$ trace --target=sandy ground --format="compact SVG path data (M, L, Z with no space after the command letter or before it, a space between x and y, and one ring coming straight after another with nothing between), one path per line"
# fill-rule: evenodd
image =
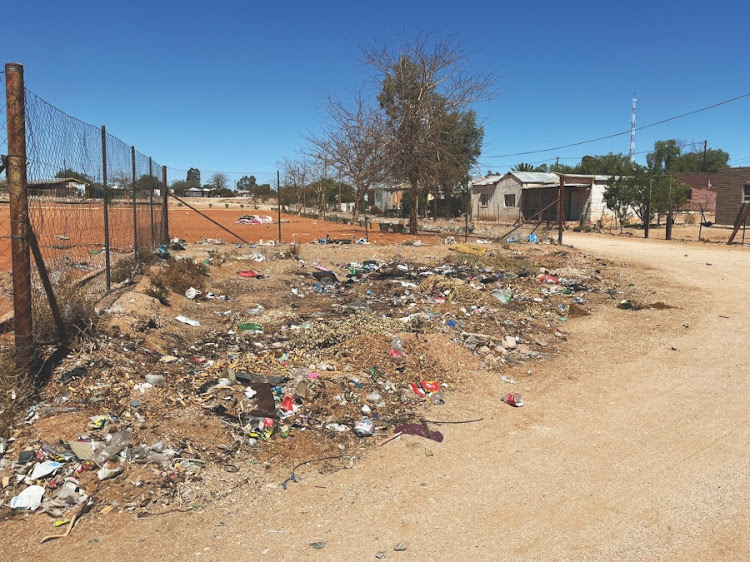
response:
M312 466L300 469L301 482L287 489L245 487L202 510L139 520L113 512L84 519L69 538L39 546L38 539L50 530L46 514L3 524L2 560L287 560L373 560L380 551L389 560L745 560L750 558L749 503L750 378L742 367L750 358L747 342L748 285L745 280L750 254L744 248L566 234L566 243L623 262L636 286L675 308L664 310L623 311L612 306L569 324L569 353L547 362L529 364L510 372L527 403L518 410L499 402L500 394L510 388L495 375L466 370L468 392L454 395L440 411L443 421L485 417L481 423L441 426L446 441L439 443L407 436L379 448L347 470L321 475ZM406 551L393 551L403 541Z

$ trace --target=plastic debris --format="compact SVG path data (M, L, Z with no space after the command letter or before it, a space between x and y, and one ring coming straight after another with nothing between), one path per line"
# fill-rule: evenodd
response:
M178 315L175 319L180 322L191 326L196 327L200 326L200 322L196 320L193 320L182 315Z
M10 501L10 507L13 509L23 509L36 510L40 505L45 492L43 487L36 485L32 485L23 490L18 496L13 497Z

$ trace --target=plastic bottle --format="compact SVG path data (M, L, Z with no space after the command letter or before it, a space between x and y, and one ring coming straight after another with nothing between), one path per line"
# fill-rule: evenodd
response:
M113 434L110 440L102 451L98 453L94 459L97 465L102 466L111 458L121 452L129 443L129 431L118 431L117 433Z
M391 348L389 352L389 357L396 362L401 362L404 358L404 353L403 342L400 337L393 337L391 344Z

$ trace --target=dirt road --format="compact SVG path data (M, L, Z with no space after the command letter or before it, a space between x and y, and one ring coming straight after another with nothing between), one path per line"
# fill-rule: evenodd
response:
M566 243L626 263L632 283L649 290L648 302L660 301L674 307L666 310L622 311L613 306L570 324L569 353L552 361L529 364L511 373L528 404L517 410L499 402L499 395L511 388L493 375L466 370L466 390L451 396L438 415L446 421L485 417L481 423L441 426L443 444L410 437L391 442L348 469L324 476L309 466L300 470L301 482L283 489L248 486L201 511L138 520L114 513L85 520L69 538L39 546L37 535L22 534L23 520L7 525L3 559L50 560L374 560L379 551L389 560L744 560L750 558L750 478L750 377L747 373L750 289L746 279L750 254L744 249L566 234ZM402 541L408 550L393 550Z

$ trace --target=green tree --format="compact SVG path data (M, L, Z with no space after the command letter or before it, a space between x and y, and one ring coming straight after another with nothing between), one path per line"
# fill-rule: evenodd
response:
M252 192L256 185L256 180L255 176L251 175L252 176L244 176L236 182L236 187L237 191L243 191Z
M142 192L142 195L145 195L149 193L154 190L160 189L160 183L157 177L152 175L144 174L136 181L136 189Z
M679 210L686 201L690 194L691 188L680 181L678 176L673 174L654 177L651 192L651 202L652 214L668 214L670 210L670 203L672 212Z
M65 168L60 170L55 174L55 178L62 179L75 179L87 183L93 183L93 179L89 176L85 174L77 172L74 170L69 168Z
M620 230L622 231L623 224L627 218L628 214L628 210L631 200L631 195L628 183L624 176L619 176L615 177L610 177L603 196L606 207L612 211L615 215L616 219L620 226Z
M654 142L654 151L647 154L647 163L649 168L654 175L660 175L679 172L688 173L717 173L720 169L728 167L730 154L720 149L708 149L705 153L705 166L704 164L704 151L681 152L685 144L675 139Z
M440 133L443 120L450 112L459 112L476 101L491 98L494 79L489 73L472 73L468 68L468 60L455 37L437 38L429 34L421 34L412 42L403 40L393 49L379 45L366 49L364 60L380 74L381 90L377 98L385 116L387 161L390 174L397 182L408 182L411 190L409 220L410 233L416 234L418 228L417 217L419 197L426 192L428 180L435 177L435 165L442 148L446 148Z
M188 189L195 187L191 182L185 181L176 181L171 184L170 188L174 194L179 197L184 197Z
M190 168L187 172L186 178L186 182L192 187L199 187L201 184L201 174L199 169L195 168Z
M633 164L628 155L621 154L609 153L609 154L597 156L584 156L579 164L575 168L573 173L589 175L597 175L620 176L629 174L633 168Z
M512 168L512 171L523 172L531 172L535 171L533 164L522 162Z
M448 202L457 195L467 202L471 170L476 164L481 151L482 142L484 137L484 129L476 122L476 113L472 110L467 111L453 111L447 114L441 121L439 128L440 143L438 147L435 165L435 173L431 179L433 202L433 219L437 218L440 200ZM452 211L453 205L445 205L445 211Z

